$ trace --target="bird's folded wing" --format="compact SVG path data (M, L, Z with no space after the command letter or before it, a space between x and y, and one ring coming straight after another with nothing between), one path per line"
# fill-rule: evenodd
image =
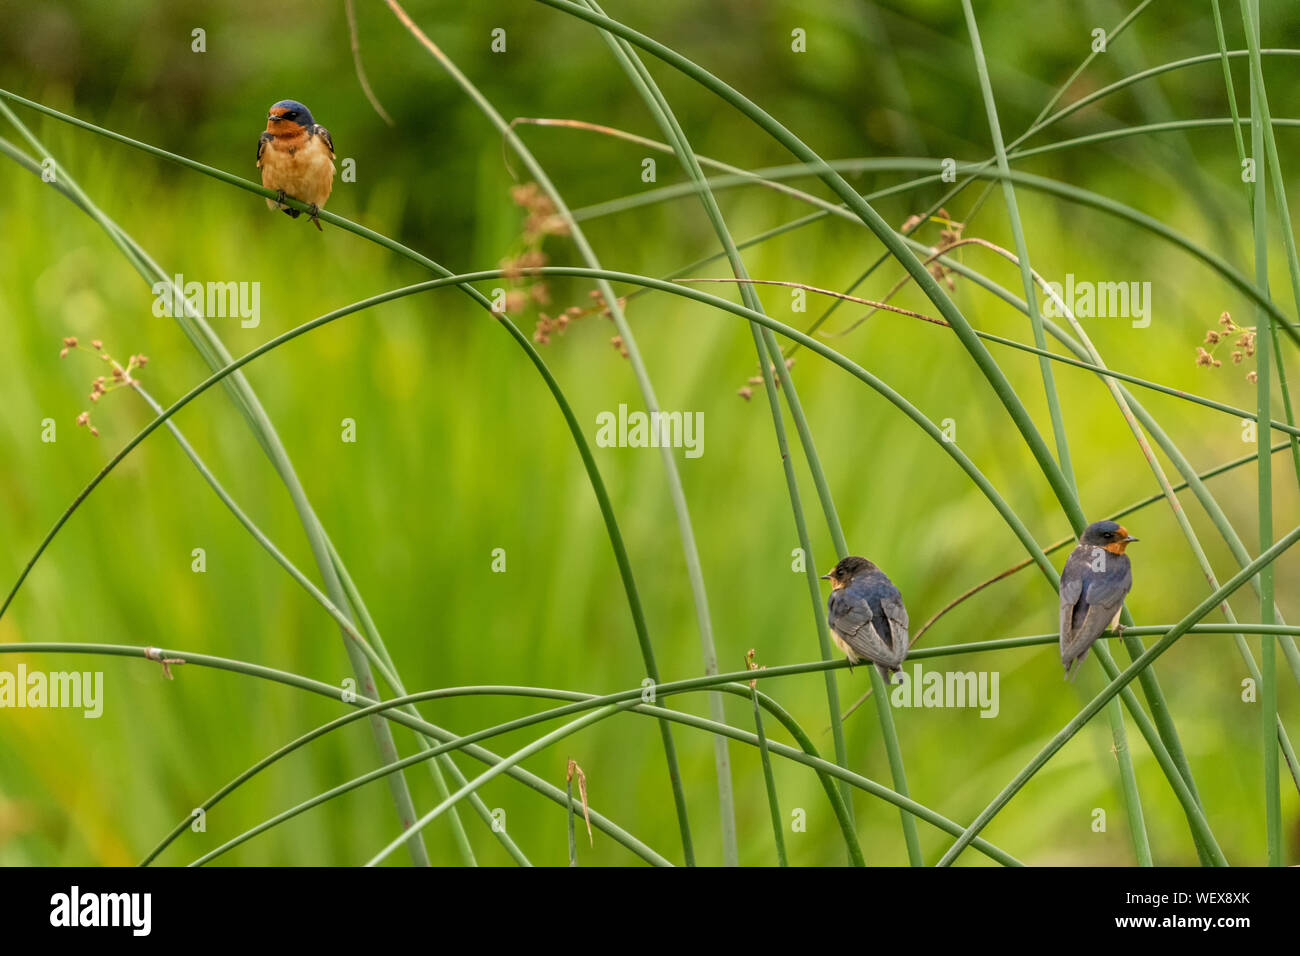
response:
M1094 575L1090 580L1087 593L1087 599L1090 605L1098 605L1110 607L1112 616L1119 608L1132 585L1131 567L1125 567L1122 574L1115 576Z
M860 653L866 655L873 650L866 635L874 636L872 625L873 614L868 604L864 601L853 600L846 595L843 590L833 590L829 599L829 624L843 640Z
M884 600L896 605L893 609L881 602L886 618L877 617L866 600L849 596L840 591L833 591L830 602L830 623L840 637L863 657L888 666L900 664L907 652L906 613L900 598L893 596ZM891 622L896 622L901 615L901 625L892 623L892 641L886 642L880 634L890 634Z
M1062 577L1060 588L1060 616L1059 621L1062 652L1064 657L1066 647L1069 642L1073 629L1074 610L1082 595L1083 583L1080 578L1066 575Z
M1071 629L1069 610L1062 608L1061 659L1067 661L1083 653L1113 621L1123 605L1123 600L1129 589L1122 578L1119 582L1104 582L1102 587L1090 586L1086 595L1086 613Z
M1090 603L1083 618L1068 636L1062 635L1061 654L1063 660L1067 660L1084 652L1109 625L1122 605L1122 601L1113 605L1105 605Z
M313 130L314 134L320 136L329 150L331 159L335 159L334 146L330 132L324 127L317 124Z
M877 628L890 650L890 658L880 663L899 664L906 656L909 643L909 621L906 609L899 594L893 594L883 598L881 604L888 621L888 626L883 630Z

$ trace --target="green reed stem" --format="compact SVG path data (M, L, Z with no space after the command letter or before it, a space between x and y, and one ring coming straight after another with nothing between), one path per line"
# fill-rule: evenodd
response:
M1252 213L1253 217L1256 279L1261 295L1269 296L1266 168L1257 159L1266 153L1264 128L1269 112L1259 53L1258 0L1241 0L1244 30L1250 49L1251 150L1256 162ZM1275 728L1277 723L1276 642L1267 635L1261 637L1260 700L1267 858L1269 866L1283 866L1279 754ZM1271 356L1274 345L1271 315L1261 309L1257 311L1257 402L1260 416L1267 421L1271 416ZM1273 542L1272 485L1272 458L1264 440L1258 443L1258 509L1259 549L1264 550ZM1272 624L1274 609L1274 569L1270 564L1260 569L1260 622ZM1281 228L1292 262L1296 259L1289 218ZM1283 183L1279 181L1280 212L1286 209Z
M781 813L774 774L772 769L770 750L764 728L758 693L756 688L752 690L753 716L773 831L775 848L779 866L785 867L789 865L784 838L784 821Z

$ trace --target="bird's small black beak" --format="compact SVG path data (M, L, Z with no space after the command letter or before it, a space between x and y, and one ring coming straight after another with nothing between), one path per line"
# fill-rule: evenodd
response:
M825 580L829 580L833 577L831 573L828 573L821 576L820 575L820 579Z
M279 121L284 118L280 116L268 114L268 121L275 122Z
M1125 544L1126 543L1136 542L1140 540L1138 537L1128 536L1123 539Z

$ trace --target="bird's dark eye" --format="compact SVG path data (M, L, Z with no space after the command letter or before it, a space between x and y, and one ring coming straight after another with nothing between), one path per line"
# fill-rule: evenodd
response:
M291 111L284 114L284 118L289 119L296 119L297 113Z

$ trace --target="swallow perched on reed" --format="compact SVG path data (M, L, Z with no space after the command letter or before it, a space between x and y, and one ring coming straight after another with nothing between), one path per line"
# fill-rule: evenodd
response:
M860 556L844 557L823 579L831 581L832 588L828 601L828 621L831 636L852 664L865 659L875 664L887 684L905 658L909 649L908 616L900 593L891 581L875 564Z
M317 214L330 195L335 171L333 142L329 131L316 123L307 107L294 100L282 100L269 108L267 126L259 139L256 164L261 170L263 186L279 191L277 200L266 199L271 210L278 208L295 219L301 212L282 204L287 195L310 205L309 215L318 230L322 230Z
M1126 596L1132 587L1131 564L1125 550L1128 544L1138 540L1117 522L1107 520L1093 523L1087 527L1063 569L1060 586L1060 652L1067 680L1077 674L1077 665L1087 654L1092 645L1107 627L1116 625Z

